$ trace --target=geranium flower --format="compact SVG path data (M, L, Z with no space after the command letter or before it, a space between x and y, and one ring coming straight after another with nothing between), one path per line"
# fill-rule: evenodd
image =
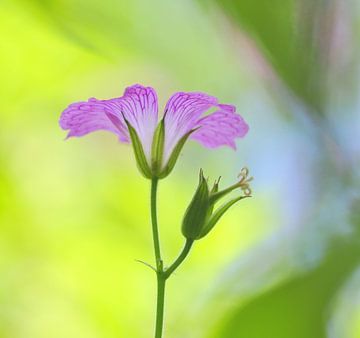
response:
M132 143L139 168L143 175L148 178L156 177L162 178L168 175L171 171L185 142L189 138L197 141L207 148L215 148L221 146L228 146L236 150L235 139L245 136L249 128L241 116L235 113L235 107L227 104L219 104L217 98L200 92L179 92L174 94L166 104L164 115L159 123L158 114L158 99L154 89L136 84L127 88L122 97L105 100L91 98L87 101L73 103L63 111L59 124L65 130L69 130L67 137L79 137L98 130L106 130L116 134L121 142ZM205 115L210 109L215 109L212 113Z

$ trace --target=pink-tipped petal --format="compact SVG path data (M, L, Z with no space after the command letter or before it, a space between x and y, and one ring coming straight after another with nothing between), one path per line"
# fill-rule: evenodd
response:
M144 87L140 85L134 85L127 88L122 97L106 100L99 100L92 98L85 102L80 102L72 104L62 113L60 120L60 125L64 130L69 130L68 137L76 136L79 137L98 130L106 130L114 133L118 135L120 140L124 142L129 142L130 138L124 118L125 117L137 132L143 146L147 158L150 159L153 134L157 124L158 107L156 91L150 87Z
M80 137L92 132L99 130L106 130L112 132L117 135L121 141L125 142L129 141L128 133L120 113L116 110L109 106L108 102L113 100L98 100L94 98L91 98L87 101L73 103L66 108L61 115L59 122L62 129L69 130L67 137Z
M247 124L241 116L228 110L220 110L202 118L198 122L198 128L190 137L208 148L215 148L224 145L236 149L235 139L243 137L247 134L249 128Z
M190 92L188 93L180 92L174 94L167 103L165 109L165 130L164 163L166 163L179 140L188 132L195 127L201 115L211 108L217 105L217 100L215 97L199 92Z
M146 157L150 160L152 143L154 132L156 128L158 120L158 101L156 93L154 89L150 87L144 87L140 85L134 85L125 89L124 95L119 102L120 109L124 116L136 131L143 146Z

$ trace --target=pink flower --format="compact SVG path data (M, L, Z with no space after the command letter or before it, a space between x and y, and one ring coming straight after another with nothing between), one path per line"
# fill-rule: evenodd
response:
M175 93L167 102L163 119L158 124L158 102L155 90L150 87L144 87L138 84L127 88L122 97L105 100L91 98L87 101L74 103L64 110L60 119L60 126L65 130L69 130L68 137L79 137L97 130L105 130L110 131L117 135L120 141L127 143L132 142L139 167L143 174L149 178L156 176L162 178L169 174L173 167L183 145L188 138L194 139L206 147L213 148L225 145L236 149L235 139L245 136L249 128L241 116L235 113L235 107L231 105L219 104L215 97L199 92L183 92ZM216 110L208 115L203 115L210 109Z

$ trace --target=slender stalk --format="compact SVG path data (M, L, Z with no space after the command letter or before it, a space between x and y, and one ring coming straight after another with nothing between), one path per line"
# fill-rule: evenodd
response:
M157 194L158 178L154 177L151 181L151 218L152 224L153 242L154 246L155 258L157 270L161 270L162 272L162 263L160 245L158 226L157 219Z
M157 194L158 178L152 178L151 183L151 218L153 238L154 249L156 265L157 281L157 300L156 319L155 334L155 338L161 338L163 329L164 306L165 296L165 279L163 275L163 264L161 256L160 244L158 227L157 218Z
M174 262L169 268L165 270L164 275L165 275L165 279L169 278L173 272L177 269L187 256L188 254L189 253L194 241L190 239L187 239L184 246L182 251L178 257Z
M166 280L162 274L158 273L157 276L157 304L156 319L155 338L162 338L163 327L164 315L164 310L165 292Z
M155 334L155 338L162 338L163 329L164 315L165 293L166 281L171 275L180 265L184 260L190 251L194 240L187 239L184 246L182 251L178 257L174 262L168 269L164 270L163 263L161 255L159 235L157 219L157 194L158 178L152 178L151 183L151 218L154 248L156 264L157 284L157 300Z

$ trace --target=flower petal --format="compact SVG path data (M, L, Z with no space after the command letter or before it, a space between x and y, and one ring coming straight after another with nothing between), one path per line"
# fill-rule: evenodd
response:
M190 92L188 93L180 92L174 94L169 100L165 108L165 134L164 157L164 163L166 163L178 141L188 132L195 127L201 115L212 107L217 105L217 99L204 93L196 92Z
M106 100L99 100L92 98L85 102L80 102L72 104L62 113L60 120L60 126L64 129L69 131L68 137L75 136L82 136L97 130L108 130L118 135L121 141L126 142L130 142L129 133L124 118L124 116L136 131L143 146L146 157L150 160L152 140L157 123L158 105L156 92L150 87L144 87L140 85L134 85L125 89L123 97Z
M247 134L249 128L247 124L241 116L227 109L225 110L220 110L202 118L198 122L197 128L199 127L190 137L208 148L215 148L224 145L226 145L236 149L235 139L243 137Z
M62 112L59 123L62 129L69 130L67 137L80 137L92 132L99 130L106 130L114 133L118 135L120 140L124 142L129 142L129 138L128 133L120 112L112 107L111 102L118 99L106 100L99 100L91 97L88 101L78 102L72 104Z
M152 142L158 119L158 101L156 93L154 89L150 87L144 87L137 84L125 89L124 96L118 101L119 107L124 116L136 131L143 146L144 152L150 162Z

